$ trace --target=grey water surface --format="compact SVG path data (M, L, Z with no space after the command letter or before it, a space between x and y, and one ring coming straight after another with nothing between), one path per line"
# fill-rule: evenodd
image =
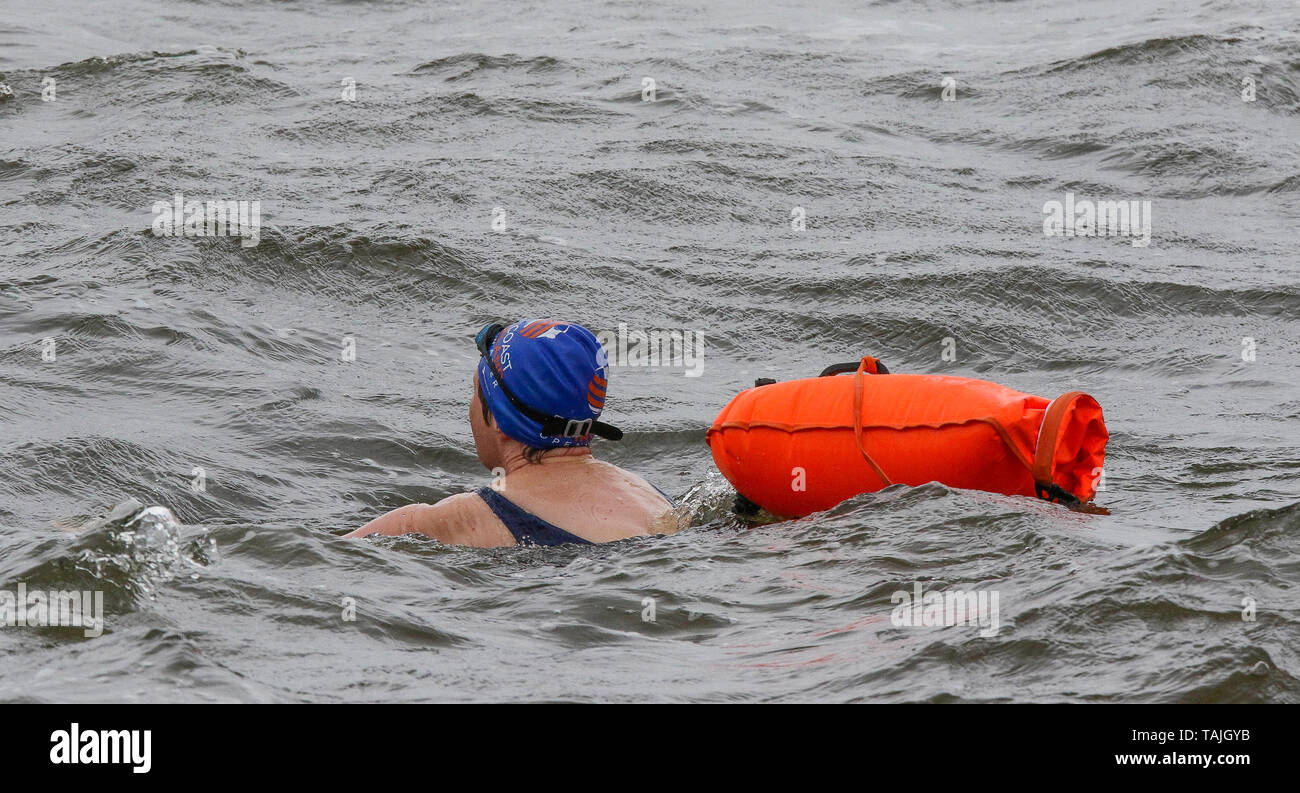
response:
M1300 702L1300 6L1262 0L1021 2L557 2L0 2L0 589L103 591L103 635L65 627L0 626L0 701L872 701ZM928 485L864 495L808 519L750 527L729 513L732 497L703 440L714 414L757 377L792 379L869 353L896 371L976 376L1049 398L1079 388L1101 401L1111 435L1099 516L1032 500ZM673 536L583 548L474 550L413 537L347 542L338 537L388 509L486 485L467 424L475 332L487 321L570 318L595 330L674 329L704 334L702 366L615 367L605 417L628 435L595 451L676 495L692 527ZM892 595L915 587L997 591L999 628L895 626ZM1135 237L1045 236L1044 206L1067 198L1151 202L1150 245ZM154 203L184 199L260 201L260 238L156 236ZM145 531L99 518L128 497L172 510L181 523Z

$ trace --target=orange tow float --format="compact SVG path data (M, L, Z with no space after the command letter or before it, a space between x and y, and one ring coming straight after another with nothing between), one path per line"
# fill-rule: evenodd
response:
M892 374L875 358L865 356L861 361L830 366L818 377L777 383L762 380L736 396L718 415L705 435L718 468L742 496L776 516L799 517L831 507L847 498L898 483L916 486L933 480L953 487L1043 498L1073 505L1093 498L1108 436L1099 403L1079 390L1049 400L985 381L955 376Z

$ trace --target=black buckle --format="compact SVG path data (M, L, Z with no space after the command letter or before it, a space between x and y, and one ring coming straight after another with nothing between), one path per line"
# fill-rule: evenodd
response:
M1045 485L1035 481L1035 492L1037 496L1050 502L1055 501L1067 506L1075 506L1082 503L1078 498L1057 484L1053 483Z
M761 507L757 504L738 492L737 491L733 506L733 512L738 515L744 517L750 517L758 515Z

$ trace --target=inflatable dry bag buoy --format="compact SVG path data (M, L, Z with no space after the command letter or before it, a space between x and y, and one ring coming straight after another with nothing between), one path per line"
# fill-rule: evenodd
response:
M818 377L782 382L759 380L755 387L741 392L719 413L706 435L716 465L741 495L775 515L795 518L829 508L848 498L898 483L916 486L933 481L954 487L1039 497L1070 504L1089 501L1093 497L1108 437L1099 403L1084 392L1069 392L1052 401L985 381L955 376L892 374L874 358L865 357L859 362L830 366Z

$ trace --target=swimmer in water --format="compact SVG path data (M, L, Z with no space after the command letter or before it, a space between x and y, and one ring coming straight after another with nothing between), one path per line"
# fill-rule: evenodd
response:
M671 499L640 476L594 458L589 447L594 434L613 441L622 438L621 430L597 420L603 410L609 370L606 354L592 332L576 323L544 320L524 320L507 327L495 323L482 329L475 340L480 353L468 415L479 461L495 474L493 486L448 497L434 504L411 504L385 514L344 537L420 533L444 543L482 547L603 543L635 536L672 533L679 529Z

